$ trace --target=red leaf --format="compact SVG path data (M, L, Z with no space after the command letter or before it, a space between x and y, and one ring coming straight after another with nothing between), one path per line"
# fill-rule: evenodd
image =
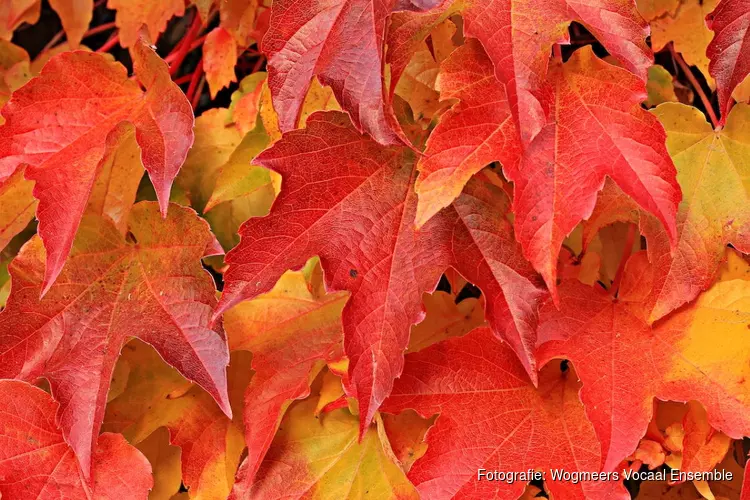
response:
M640 15L632 1L610 0L597 0L584 2L577 0L536 1L532 0L500 0L484 2L471 2L464 11L465 33L480 40L494 64L497 79L506 86L513 113L520 126L521 136L526 145L546 124L547 107L540 92L544 84L552 44L569 42L567 27L570 21L580 21L600 40L609 53L616 57L644 83L648 67L652 65L653 55L645 40L649 32L648 25Z
M419 201L417 213L417 225L421 226L435 214L454 200L471 177L492 161L500 161L509 177L513 176L517 170L522 151L516 123L512 116L505 87L496 80L492 63L477 40L468 40L466 44L455 50L441 66L437 84L440 91L441 99L459 99L459 103L443 115L428 140L424 158L419 161L419 177L416 184Z
M254 374L245 392L244 425L248 452L238 474L244 480L235 489L249 488L292 400L306 398L310 393L310 384L325 363L343 358L342 343L341 312L348 298L347 292L326 294L320 264L314 258L299 272L286 272L270 292L238 306L227 312L224 319L231 351L244 350L253 352L252 367ZM341 382L335 378L340 388Z
M742 280L722 281L700 296L696 302L651 327L647 324L648 306L642 301L647 297L654 282L655 269L648 265L646 252L639 252L628 261L617 299L599 288L592 288L575 281L564 282L560 287L560 309L549 303L540 309L538 363L544 363L553 358L563 357L572 361L583 384L581 398L602 445L605 470L613 470L621 460L634 451L652 416L654 399L679 401L698 400L706 407L710 425L735 439L750 433L750 416L746 410L750 397L744 383L750 372L746 360L750 347L747 326L750 320L750 283Z
M71 500L139 498L146 499L153 484L150 465L147 459L124 439L122 435L106 433L99 437L92 459L91 481L85 484L81 478L81 471L72 449L66 443L54 420L58 406L47 393L24 382L12 380L1 380L0 385L0 494L3 498L14 499L34 498L41 499L57 498Z
M418 231L413 224L416 209L414 152L404 147L384 147L357 132L343 113L314 113L308 120L306 129L288 133L255 161L282 174L282 190L267 218L248 220L240 230L241 243L225 257L230 266L225 277L225 290L216 315L243 300L268 291L284 270L301 267L312 254L320 256L329 290L348 290L353 293L343 312L346 352L351 360L350 373L359 402L364 430L403 368L403 352L408 345L409 327L422 319L421 294L434 289L443 271L451 265L483 290L487 297L487 316L496 334L510 342L532 375L536 372L531 354L535 341L536 306L543 292L534 286L539 282L512 237L510 225L505 218L507 200L498 188L478 181L468 184L465 194Z
M726 121L732 102L732 94L734 90L750 73L750 0L722 0L713 12L706 17L707 24L715 34L706 51L706 55L711 59L709 66L709 72L716 80L721 116L721 125Z
M397 144L401 141L392 129L386 116L382 74L384 34L388 17L393 9L425 10L437 6L442 0L421 0L417 1L399 0L277 0L273 5L269 28L263 40L262 49L268 55L269 83L282 132L294 129L312 77L316 75L322 84L331 86L338 101L349 114L358 130L364 130L379 142L385 144Z
M589 46L575 52L566 64L555 69L550 76L554 91L552 118L526 150L518 173L509 177L515 182L514 205L516 237L523 247L525 255L542 275L553 294L556 286L556 268L559 250L563 241L579 222L592 214L598 192L602 189L607 175L642 207L656 216L666 228L673 242L676 236L676 211L682 195L676 180L676 169L665 147L666 134L658 119L642 108L639 103L645 98L645 86L637 77L624 70L608 64L597 58Z
M98 172L126 134L129 124L135 127L137 141L141 150L141 161L151 177L163 214L166 214L171 185L193 141L193 117L192 108L179 88L170 80L166 64L141 40L132 47L135 72L145 91L128 78L124 67L102 54L83 52L66 52L52 58L37 77L16 92L2 110L7 121L0 129L0 183L23 164L27 164L26 177L37 182L33 194L38 200L39 234L45 243L47 262L42 294L49 290L62 268L70 249Z
M128 235L129 244L110 221L97 217L86 217L59 280L40 301L39 294L43 281L44 250L38 237L27 244L11 264L12 292L7 307L0 315L0 378L17 378L31 382L42 376L49 380L53 396L61 404L58 420L67 441L75 451L86 474L91 466L91 456L102 421L113 367L127 337L137 337L154 346L163 358L187 378L195 381L217 400L224 411L230 416L225 369L230 356L220 329L210 330L207 325L216 300L213 282L200 265L200 258L214 247L215 240L208 229L208 224L189 209L173 206L169 219L161 219L156 203L143 202L133 207Z
M540 372L538 389L533 386L512 351L496 339L487 328L479 328L465 336L444 341L419 352L407 355L404 372L394 385L393 394L383 403L383 411L392 412L414 409L423 417L440 414L427 435L427 453L412 466L408 475L424 499L491 498L514 499L520 496L530 478L517 480L511 484L501 480L478 480L478 470L524 472L536 469L546 473L546 484L555 498L630 498L618 481L573 483L551 479L551 469L563 469L568 472L597 471L599 464L599 442L578 398L579 383L571 372L561 372L557 365L550 365Z

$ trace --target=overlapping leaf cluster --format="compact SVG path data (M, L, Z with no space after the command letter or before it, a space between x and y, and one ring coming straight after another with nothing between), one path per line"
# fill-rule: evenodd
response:
M35 28L43 7L40 0L0 0L0 392L0 494L4 498L519 498L630 498L623 481L552 481L552 471L607 472L668 467L703 473L719 466L736 471L734 483L641 484L641 496L739 497L742 487L743 437L750 434L750 193L750 4L745 0L466 1L462 0L168 0L136 1L50 0L64 28L33 59L13 34ZM544 484L479 480L478 469L546 472ZM80 43L114 29L95 53ZM89 29L103 14L114 20ZM132 73L108 51L132 63Z

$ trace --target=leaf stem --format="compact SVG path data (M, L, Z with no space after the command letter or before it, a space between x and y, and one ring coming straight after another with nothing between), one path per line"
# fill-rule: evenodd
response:
M203 62L202 58L201 58L191 76L190 83L186 95L187 99L192 103L193 103L198 85L200 79L203 74Z
M192 23L181 43L173 61L171 62L169 71L171 75L175 75L184 59L190 50L191 45L198 35L203 24L197 12L194 12L194 15Z
M82 39L95 35L108 30L116 28L116 22L108 22L110 23L105 23L90 29L83 35Z
M676 61L696 92L700 98L715 129L719 126L720 122L709 99L705 93L702 87L692 72L690 68L679 53L675 51L673 44L671 43L669 47L674 60Z
M194 41L192 43L186 52L188 53L195 49L199 47L205 42L206 37L205 35L198 38ZM182 48L181 44L177 51L173 51L164 58L165 61L171 64L177 57L178 51Z
M107 52L119 43L119 37L118 33L114 33L107 42L99 48L96 52L101 53Z
M618 292L625 266L631 255L633 246L634 245L637 229L637 225L632 222L629 226L622 257L617 270L611 287L610 292L613 297L616 297Z
M116 28L116 22L108 22L110 23L105 23L90 29L82 35L82 40L88 37L101 33L110 29ZM55 34L51 40L47 43L40 53L45 52L58 44L62 40L65 35L64 29L59 31L59 32Z
M561 46L557 43L555 43L552 48L553 50L553 54L556 60L560 61L558 62L563 62Z

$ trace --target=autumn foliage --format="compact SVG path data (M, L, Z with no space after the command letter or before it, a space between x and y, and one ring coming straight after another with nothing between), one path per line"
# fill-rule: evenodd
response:
M0 0L0 497L16 499L531 498L575 499L692 498L749 500L750 384L750 0ZM732 472L733 480L626 480L631 472ZM479 470L515 474L516 480L488 480Z

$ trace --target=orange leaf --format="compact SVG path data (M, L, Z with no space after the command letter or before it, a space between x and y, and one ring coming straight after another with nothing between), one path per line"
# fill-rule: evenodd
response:
M203 65L210 90L211 98L215 98L218 91L226 87L232 82L237 82L234 69L237 58L237 45L231 34L223 28L217 27L210 32L206 37L203 47Z

